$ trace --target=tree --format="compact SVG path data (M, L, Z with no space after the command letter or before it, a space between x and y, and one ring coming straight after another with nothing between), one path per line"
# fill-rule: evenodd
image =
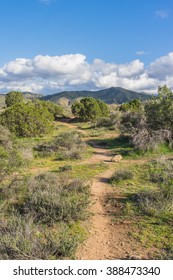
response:
M125 131L129 133L133 144L137 149L144 150L153 150L158 148L161 144L165 144L171 147L173 143L173 94L170 89L166 88L168 86L158 87L158 95L152 99L146 101L141 109L137 111L129 111L124 113L122 120L122 124Z
M52 127L53 116L51 115L45 107L40 104L38 107L36 104L30 103L26 104L22 103L17 103L17 104L10 107L5 110L0 116L0 123L5 126L13 133L17 136L24 137L31 137L40 136L51 131Z
M77 117L78 117L83 121L95 121L99 119L101 117L107 117L109 113L109 110L107 104L106 105L103 101L95 99L91 97L88 97L84 98L79 101L75 101L72 105L72 113Z
M141 101L138 99L133 99L135 100L131 100L130 102L122 104L120 107L120 111L125 111L123 112L132 111L136 111L140 110L140 109L142 105Z
M5 98L5 103L7 107L10 107L18 103L23 103L23 96L21 92L13 91L12 91L8 93Z
M36 99L32 101L34 102L32 103L34 103L36 107L45 108L54 118L55 120L58 117L62 117L63 115L63 111L64 111L62 106L54 103L50 101L45 101Z
M171 90L165 85L162 87L158 86L158 96L152 99L147 101L145 104L145 111L149 128L154 130L165 129L169 130L173 133L173 94Z

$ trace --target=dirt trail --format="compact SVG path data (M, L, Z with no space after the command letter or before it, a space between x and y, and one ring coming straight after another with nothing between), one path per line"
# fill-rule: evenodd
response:
M76 255L78 259L93 260L102 259L111 259L110 252L110 234L111 236L110 225L111 223L104 206L105 202L105 197L112 192L111 186L107 183L108 177L109 179L114 171L109 169L105 172L93 180L91 188L91 197L92 205L90 210L92 214L90 221L90 229L89 233L90 233L88 238L84 244L78 251ZM109 162L112 156L105 155L107 151L103 150L102 151L101 155L96 154L92 158L90 162L100 162L100 160L104 161ZM99 149L94 149L98 152Z
M147 259L148 249L141 248L139 244L129 237L129 231L133 231L133 226L128 221L124 221L120 224L116 224L112 222L112 207L106 202L108 197L117 198L117 201L122 198L118 191L114 188L108 183L116 167L111 161L112 155L111 151L105 148L100 147L95 145L93 139L90 142L94 148L94 152L93 156L89 159L83 161L80 163L98 163L103 162L108 164L108 170L94 178L92 182L91 191L91 198L92 204L90 210L92 214L90 219L88 223L89 232L89 236L82 246L79 247L75 257L80 260L98 260L121 259ZM114 212L120 210L120 203L117 203L113 209ZM71 128L79 129L73 124L66 123L64 124ZM118 166L118 162L116 165Z
M90 210L92 214L91 218L89 222L89 235L87 239L83 245L79 248L76 254L77 259L82 260L98 260L121 259L147 259L148 255L149 249L141 248L141 245L136 242L131 238L129 236L129 232L133 230L133 224L130 224L129 221L122 221L122 223L116 224L112 221L112 213L115 213L115 211L120 211L121 204L117 202L112 209L112 206L107 203L107 198L117 198L117 201L123 198L120 193L108 183L111 177L115 170L115 165L111 162L112 154L108 153L108 149L102 149L94 147L95 153L90 160L90 163L94 163L102 161L109 165L108 170L94 178L92 182L91 191L91 197L92 205ZM117 165L118 168L118 162Z

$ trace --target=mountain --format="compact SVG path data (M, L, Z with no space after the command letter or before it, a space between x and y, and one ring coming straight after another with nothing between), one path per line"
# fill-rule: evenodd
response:
M139 99L142 101L144 101L151 98L152 96L148 94L144 93L140 93L118 87L112 87L107 89L95 91L66 91L58 93L56 93L52 95L47 95L40 98L48 101L59 102L63 99L65 99L69 101L72 101L79 98L88 97L92 97L94 98L103 100L105 103L110 104L117 103L115 104L120 104L128 102L131 100L135 99Z

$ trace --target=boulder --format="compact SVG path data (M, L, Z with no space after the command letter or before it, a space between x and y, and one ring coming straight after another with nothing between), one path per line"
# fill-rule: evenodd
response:
M116 155L112 157L111 161L114 162L120 162L122 160L122 156L120 155Z

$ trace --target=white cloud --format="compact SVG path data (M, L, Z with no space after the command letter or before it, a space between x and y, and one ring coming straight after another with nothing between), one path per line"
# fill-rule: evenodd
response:
M152 63L150 65L148 69L148 73L150 77L154 78L158 78L161 81L163 81L170 77L170 78L173 77L173 52L172 52L167 55L159 58L157 59Z
M169 16L169 12L166 10L157 10L155 13L156 16L162 19L168 18Z
M144 72L144 63L142 63L142 62L138 60L135 60L127 64L121 65L119 67L118 72L120 77L126 77L130 78L131 77L138 76Z
M12 90L16 90L36 92L41 92L46 94L53 93L65 90L79 90L83 89L94 90L111 87L122 87L140 92L145 91L151 93L156 92L158 85L163 84L173 88L173 52L157 59L146 68L143 62L138 59L124 64L108 63L100 59L94 59L93 63L88 63L85 55L81 54L71 54L59 56L48 56L38 55L32 59L24 58L19 58L4 65L0 70L0 92L6 92Z
M141 56L142 55L146 55L148 53L143 50L139 50L141 51L137 51L136 54L137 55Z

